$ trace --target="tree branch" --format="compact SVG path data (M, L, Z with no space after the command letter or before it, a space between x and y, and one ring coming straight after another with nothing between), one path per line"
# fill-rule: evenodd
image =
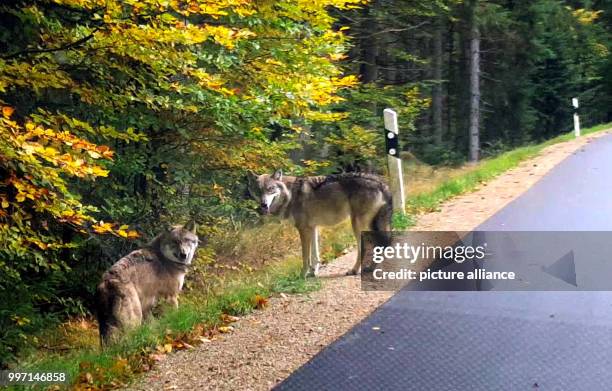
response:
M55 48L39 49L33 49L25 50L9 54L1 57L2 59L6 60L30 54L36 54L53 52L66 50L83 44L88 41L92 39L97 31L99 31L100 27L96 27L89 35L60 47Z
M377 35L394 32L402 32L411 30L419 28L429 23L427 20L416 25L404 28L390 28L375 32L365 36L360 37L363 38L369 38Z

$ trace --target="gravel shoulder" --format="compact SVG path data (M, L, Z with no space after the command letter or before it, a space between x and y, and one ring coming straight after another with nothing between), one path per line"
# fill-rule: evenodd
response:
M208 389L213 390L267 390L285 378L315 355L323 348L345 333L393 295L392 292L365 292L360 289L360 278L342 275L352 266L356 253L349 253L322 269L323 286L321 290L304 295L295 295L271 298L266 309L252 313L236 322L232 333L222 335L208 343L169 355L155 368L129 387L134 390ZM514 169L481 186L473 192L453 199L443 204L438 211L419 216L418 223L412 230L443 230L470 231L528 189L551 169L571 154L578 153L585 144L610 132L606 131L547 147L536 157L522 163Z

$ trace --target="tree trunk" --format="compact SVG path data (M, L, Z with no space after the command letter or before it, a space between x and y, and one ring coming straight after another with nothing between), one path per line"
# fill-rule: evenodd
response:
M471 3L470 49L470 108L469 131L469 158L470 162L477 162L479 159L479 133L480 111L480 33L476 16L477 0L473 0Z
M457 62L455 58L455 26L453 21L449 21L448 25L446 50L447 52L447 59L448 79L446 89L446 126L447 124L446 135L447 139L452 141L456 146L456 122L454 119L454 109L455 99L452 98L457 95L455 86L456 84Z
M362 51L361 55L362 63L360 69L361 81L364 83L370 83L375 82L378 78L378 60L379 50L377 38L377 35L373 35L377 30L377 24L375 16L369 12L369 7L364 7L363 15L364 19L362 26L362 29L364 36L361 40L360 44Z
M439 146L442 142L443 130L443 125L442 121L443 111L442 82L443 73L442 68L443 59L442 40L442 33L443 23L441 19L435 29L433 39L433 60L432 58L434 84L432 90L433 129L434 143Z

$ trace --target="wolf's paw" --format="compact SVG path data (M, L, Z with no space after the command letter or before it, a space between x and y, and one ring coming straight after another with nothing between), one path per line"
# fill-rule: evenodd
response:
M358 270L351 269L345 273L347 274L345 275L349 276L353 276L358 274Z

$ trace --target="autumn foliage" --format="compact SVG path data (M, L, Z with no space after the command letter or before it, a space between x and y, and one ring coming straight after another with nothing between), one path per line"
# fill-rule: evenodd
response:
M332 27L334 20L328 12L331 6L340 9L358 7L362 0L282 1L227 0L171 1L53 0L38 2L4 2L0 7L0 242L0 330L0 341L9 351L0 352L0 362L23 339L42 308L48 311L83 311L100 270L138 243L128 240L154 235L161 225L192 217L220 225L246 217L238 179L247 169L260 170L292 164L286 155L301 127L311 122L336 120L341 115L329 111L329 105L340 102L339 90L356 85L356 76L344 76L337 64L347 49L344 33Z

